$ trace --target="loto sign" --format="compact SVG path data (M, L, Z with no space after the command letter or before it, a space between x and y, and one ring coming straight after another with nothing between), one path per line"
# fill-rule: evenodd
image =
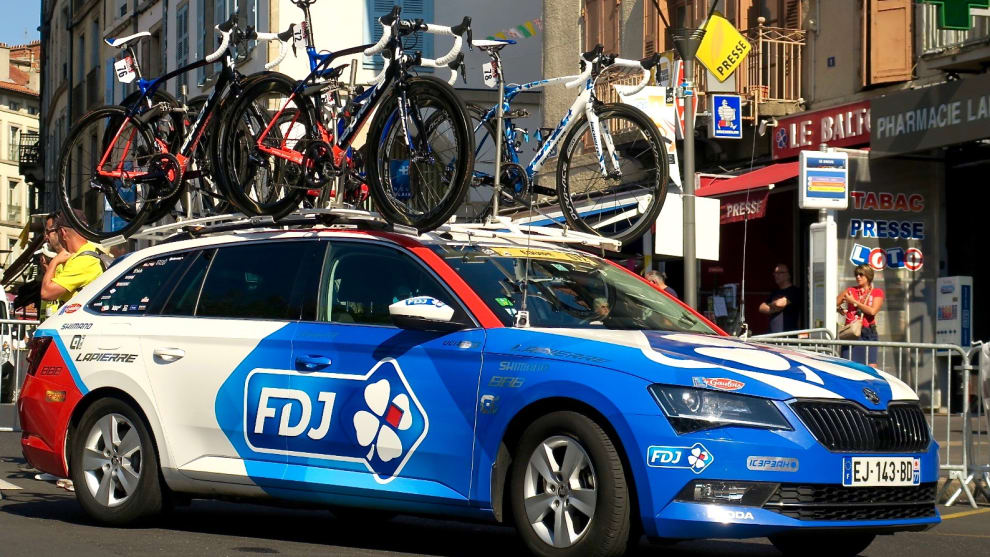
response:
M828 109L798 114L791 117L779 119L772 144L773 159L795 158L802 150L818 150L822 144L832 147L850 147L870 144L871 135L870 110L869 100Z

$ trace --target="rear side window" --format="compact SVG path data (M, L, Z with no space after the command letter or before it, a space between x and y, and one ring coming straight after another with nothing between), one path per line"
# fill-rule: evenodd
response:
M89 306L94 312L120 314L144 314L151 307L161 303L163 298L169 291L168 287L186 265L187 253L164 255L143 261L130 269L104 290Z
M269 242L219 248L210 266L201 290L195 315L205 317L227 317L257 319L296 320L306 317L305 313L314 311L312 299L319 287L319 270L322 264L326 243L317 241L295 241L291 242Z
M214 249L190 255L190 264L176 285L169 300L162 310L162 315L183 316L193 316L205 274L214 255Z

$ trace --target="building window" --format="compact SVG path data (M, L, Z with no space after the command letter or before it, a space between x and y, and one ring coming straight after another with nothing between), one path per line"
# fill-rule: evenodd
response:
M602 44L606 53L619 53L619 19L620 3L613 0L585 0L585 50L590 50L598 44Z
M10 126L9 130L8 153L8 160L15 161L19 161L19 156L20 128L14 126Z
M8 184L8 193L7 214L6 216L8 221L20 221L21 215L21 204L19 183L11 179Z
M13 111L20 111L21 109L21 105L19 102L11 100L8 104L9 109Z
M76 80L80 82L84 81L86 64L85 48L86 46L85 35L81 34L78 39L78 70Z
M189 39L188 34L189 24L188 17L189 7L187 2L179 7L176 14L176 69L180 68L188 64L189 54ZM183 92L183 87L186 83L186 75L184 74L179 76L176 82L176 94L180 96Z
M33 105L28 105L27 110L29 115L38 115L39 113L38 107Z
M207 53L205 49L207 44L206 37L208 32L212 35L212 29L208 29L206 23L206 0L200 0L197 4L196 25L195 29L198 31L197 36L197 46L196 55L198 59L204 58ZM206 75L206 67L202 66L197 69L196 76L197 84L201 85L205 81Z
M101 57L100 52L101 33L100 31L99 20L93 20L91 27L91 63L93 70L99 67Z
M117 14L118 12L118 17L124 17L127 13L129 0L117 0L118 9Z

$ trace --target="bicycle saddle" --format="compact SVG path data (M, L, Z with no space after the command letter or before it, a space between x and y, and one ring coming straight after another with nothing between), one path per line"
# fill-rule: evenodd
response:
M123 48L129 43L133 41L139 40L145 37L150 37L151 33L147 31L143 31L138 33L120 38L106 38L105 41L110 47Z
M480 39L471 41L472 46L475 47L486 50L497 51L508 45L516 44L515 40L508 39L504 40L492 40Z

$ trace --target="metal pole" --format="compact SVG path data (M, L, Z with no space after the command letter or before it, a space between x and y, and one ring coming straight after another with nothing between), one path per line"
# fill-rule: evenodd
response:
M500 56L497 52L493 60L496 65L496 76L498 84L498 104L496 114L497 123L496 128L497 137L495 138L496 152L494 174L494 185L491 216L489 221L495 221L498 216L500 191L501 187L500 182L501 162L504 134L504 81L502 77Z
M693 124L694 120L694 95L692 79L694 72L694 56L684 58L685 83L683 87L684 109L683 180L683 242L684 282L685 302L688 306L697 309L698 285L696 249L695 200L695 153Z

